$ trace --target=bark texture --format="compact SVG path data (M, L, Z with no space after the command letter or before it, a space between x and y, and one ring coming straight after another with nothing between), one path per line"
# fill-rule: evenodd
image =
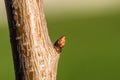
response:
M48 34L45 17L43 9L43 1L41 0L5 0L7 14L8 16L9 29L10 33L10 38L13 56L15 69L16 80L56 80L57 68L59 58L60 54L59 53L59 48L61 51L61 44L63 48L65 42L65 38L64 36L59 39L61 40L56 41L55 46L52 44Z

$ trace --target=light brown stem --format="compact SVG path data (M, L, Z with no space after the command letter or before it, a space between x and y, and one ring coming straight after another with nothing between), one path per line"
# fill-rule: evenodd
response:
M9 27L10 33L10 38L12 50L14 62L15 70L16 80L56 80L57 68L59 58L60 54L57 53L60 53L56 50L57 46L58 48L61 47L61 44L56 46L54 47L49 37L47 29L45 17L43 9L43 4L42 0L5 0L6 8L8 16ZM65 44L65 38L64 36L61 40L60 38L60 42ZM59 42L58 40L57 42Z

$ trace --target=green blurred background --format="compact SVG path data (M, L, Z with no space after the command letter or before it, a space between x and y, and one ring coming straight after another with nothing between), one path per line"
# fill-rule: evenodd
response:
M62 35L66 35L67 39L66 45L62 53L61 54L58 71L57 80L120 80L120 0L58 0L45 0L45 4L44 2L45 8L45 12L48 25L49 34L51 38L52 42L53 42L59 37ZM14 69L13 65L12 56L10 45L8 27L4 5L3 0L0 0L0 6L1 4L0 11L0 80L15 80L14 75Z

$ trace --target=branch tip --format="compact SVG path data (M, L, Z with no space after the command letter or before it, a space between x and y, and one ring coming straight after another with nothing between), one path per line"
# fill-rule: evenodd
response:
M58 53L62 52L62 49L65 45L66 40L66 36L62 36L54 43L54 47Z

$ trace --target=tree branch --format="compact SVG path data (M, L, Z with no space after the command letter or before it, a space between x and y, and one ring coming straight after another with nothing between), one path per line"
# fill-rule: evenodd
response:
M57 68L59 58L60 54L58 54L64 46L65 42L65 36L62 37L56 41L55 46L53 46L49 37L47 27L44 13L43 8L43 1L41 0L5 0L7 14L8 16L9 29L10 33L10 38L13 56L15 69L16 80L56 80Z

